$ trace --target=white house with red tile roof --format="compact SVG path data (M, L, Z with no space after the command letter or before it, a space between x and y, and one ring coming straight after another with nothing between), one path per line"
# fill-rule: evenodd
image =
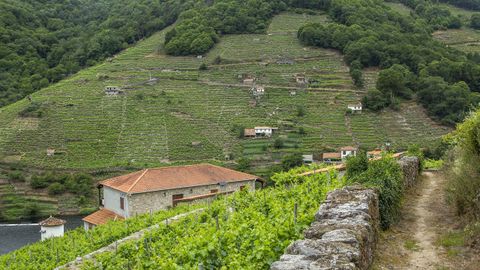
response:
M217 194L224 194L247 188L254 190L256 181L262 181L259 177L245 173L209 164L192 165L147 169L105 180L99 183L99 190L103 188L103 208L83 219L86 229L105 223L111 219L127 218L139 214L166 209L174 206L178 203L211 197Z
M345 146L340 149L341 157L342 161L343 160L350 156L356 156L357 154L358 148L353 146Z

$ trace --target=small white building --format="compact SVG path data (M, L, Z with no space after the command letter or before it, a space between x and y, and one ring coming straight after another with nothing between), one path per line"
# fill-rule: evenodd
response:
M51 148L48 148L47 151L47 156L54 156L55 154L55 149Z
M265 91L265 88L262 86L257 85L253 86L251 90L253 95L256 96L260 96L264 95Z
M64 235L64 224L67 222L64 220L55 218L51 216L50 217L40 222L39 224L41 227L40 231L41 235L41 240L43 241L49 238L54 237L60 237Z
M314 161L313 154L308 154L306 155L302 155L304 165L305 164L312 164Z
M257 137L263 136L267 137L271 137L274 131L278 129L278 128L273 127L259 126L260 127L255 127L255 133Z
M356 112L362 112L362 110L363 108L361 103L357 103L359 104L351 104L347 105L347 108L351 110L351 111L355 113Z
M123 92L119 87L115 86L106 86L104 90L106 95L112 96L117 95L123 93Z
M343 147L340 149L341 159L343 160L350 156L356 156L358 151L358 148L351 146L345 146L347 147Z

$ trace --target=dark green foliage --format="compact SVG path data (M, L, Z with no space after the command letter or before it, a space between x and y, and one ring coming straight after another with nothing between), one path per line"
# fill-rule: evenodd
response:
M472 113L462 124L458 125L456 131L448 137L448 142L453 146L450 155L451 158L448 163L448 197L449 201L455 205L459 215L463 215L469 219L480 220L480 206L479 202L480 184L480 109Z
M24 182L25 181L25 177L21 171L15 171L8 173L8 179L14 181Z
M463 82L460 82L453 85L448 85L441 77L428 77L420 79L419 88L421 89L418 93L418 99L423 104L427 111L431 116L436 117L445 124L453 125L463 119L465 115L465 110L472 102L472 98L467 84Z
M148 36L174 22L179 14L185 7L185 1L169 0L165 1L143 0L136 1L120 0L82 0L48 1L33 0L29 1L0 1L0 107L20 99L35 91L72 74L84 67L93 65L99 61L118 52L139 40Z
M56 182L58 183L52 183L48 188L48 193L51 195L55 195L62 194L65 190L65 186L60 183Z
M378 111L390 105L390 103L392 100L385 97L383 93L376 89L373 89L368 91L366 96L364 97L362 102L364 106L371 110L376 111Z
M347 168L345 176L349 179L353 179L355 176L360 175L360 174L368 169L368 158L366 152L362 151L361 151L355 156L351 156L347 158L347 160L346 164Z
M26 108L19 112L19 116L22 117L28 117L41 118L45 113L45 107L42 103L36 102L31 102Z
M444 123L450 124L460 121L464 113L472 102L472 95L469 91L465 92L460 90L459 82L464 81L472 91L480 92L480 68L478 64L473 62L474 56L468 57L463 53L447 47L431 38L431 33L438 28L459 27L459 19L451 15L449 11L425 1L409 1L408 5L415 9L417 16L403 16L387 8L378 1L342 0L332 0L328 11L334 22L327 24L311 23L299 28L298 37L304 44L328 48L338 49L343 52L346 60L351 66L351 74L357 84L360 74L358 69L371 66L378 66L384 69L379 76L378 91L369 91L364 100L366 107L376 111L387 106L395 108L398 106L398 98L412 99L414 92L425 90L418 82L418 77L427 78L431 76L440 76L448 83L448 88L460 95L458 100L448 93L440 90L442 96L448 96L448 102L441 99L434 99L429 103L421 101L430 113ZM457 103L446 110L438 110L444 103Z
M355 86L359 87L363 87L364 82L363 81L362 65L361 64L358 60L356 60L352 62L350 66L350 74L354 82Z
M423 170L425 161L424 153L423 152L417 144L414 144L409 146L407 151L406 156L411 156L420 158L419 159L419 172L421 172Z
M302 117L306 115L306 110L304 106L297 106L297 110L296 114L298 117Z
M282 167L284 170L288 170L295 167L301 166L303 163L303 158L301 154L299 153L294 153L296 154L285 155L282 159Z
M49 191L53 194L58 194L62 193L66 191L87 197L90 197L92 194L93 183L93 179L90 175L79 173L81 174L60 174L52 172L47 172L49 173L36 174L31 177L30 184L31 187L36 189L49 187Z
M379 191L379 204L381 221L380 221L382 229L387 229L398 219L403 191L403 177L401 169L396 160L390 157L384 157L381 159L368 162L368 166L365 170L364 161L355 159L350 164L355 166L351 170L348 181L352 183L359 183L369 187L376 187Z
M473 10L479 10L480 12L480 0L440 0L440 2L444 2L447 3L463 8Z
M240 125L235 124L235 126L234 124L231 130L235 135L238 138L244 138L245 132L245 127Z
M208 68L208 66L204 63L203 63L199 66L199 70L207 70Z
M274 140L273 147L276 149L280 149L284 147L284 139L280 137L278 137Z
M255 33L264 33L271 17L281 11L285 10L290 3L286 0L276 0L272 1L260 0L243 1L235 0L220 0L208 5L199 1L195 7L182 13L180 17L180 21L172 30L167 33L165 40L165 48L167 53L173 55L197 55L205 53L217 43L219 39L219 35L228 34ZM307 1L307 3L293 1L292 5L298 7L324 7L327 1L319 1L323 3L314 3L318 1Z
M38 217L39 217L40 213L40 208L38 204L33 203L29 203L25 206L24 210L24 214L23 216L27 218L34 219Z
M251 167L252 160L248 158L241 158L237 161L238 163L236 169L244 172L248 171Z
M480 14L475 14L471 16L470 25L472 28L476 29L480 29Z

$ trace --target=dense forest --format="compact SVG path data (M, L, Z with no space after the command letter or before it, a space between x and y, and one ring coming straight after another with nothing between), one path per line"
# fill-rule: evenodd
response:
M181 11L191 4L186 1L168 0L164 1L148 0L131 1L125 0L65 0L61 1L47 0L28 0L24 1L6 0L0 0L0 107L18 100L35 91L112 55L127 47L131 44L174 22Z
M439 0L442 2L454 5L462 8L474 10L480 10L480 0Z

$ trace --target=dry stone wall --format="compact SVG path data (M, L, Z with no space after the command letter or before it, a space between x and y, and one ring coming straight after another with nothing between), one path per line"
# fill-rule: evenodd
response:
M361 186L350 186L330 192L315 216L315 220L304 233L305 239L296 241L289 245L279 261L275 262L271 265L271 270L331 270L368 269L373 261L380 221L378 192L374 189L368 189ZM412 187L418 177L419 159L415 157L405 157L398 161L404 173L404 180L407 187Z

